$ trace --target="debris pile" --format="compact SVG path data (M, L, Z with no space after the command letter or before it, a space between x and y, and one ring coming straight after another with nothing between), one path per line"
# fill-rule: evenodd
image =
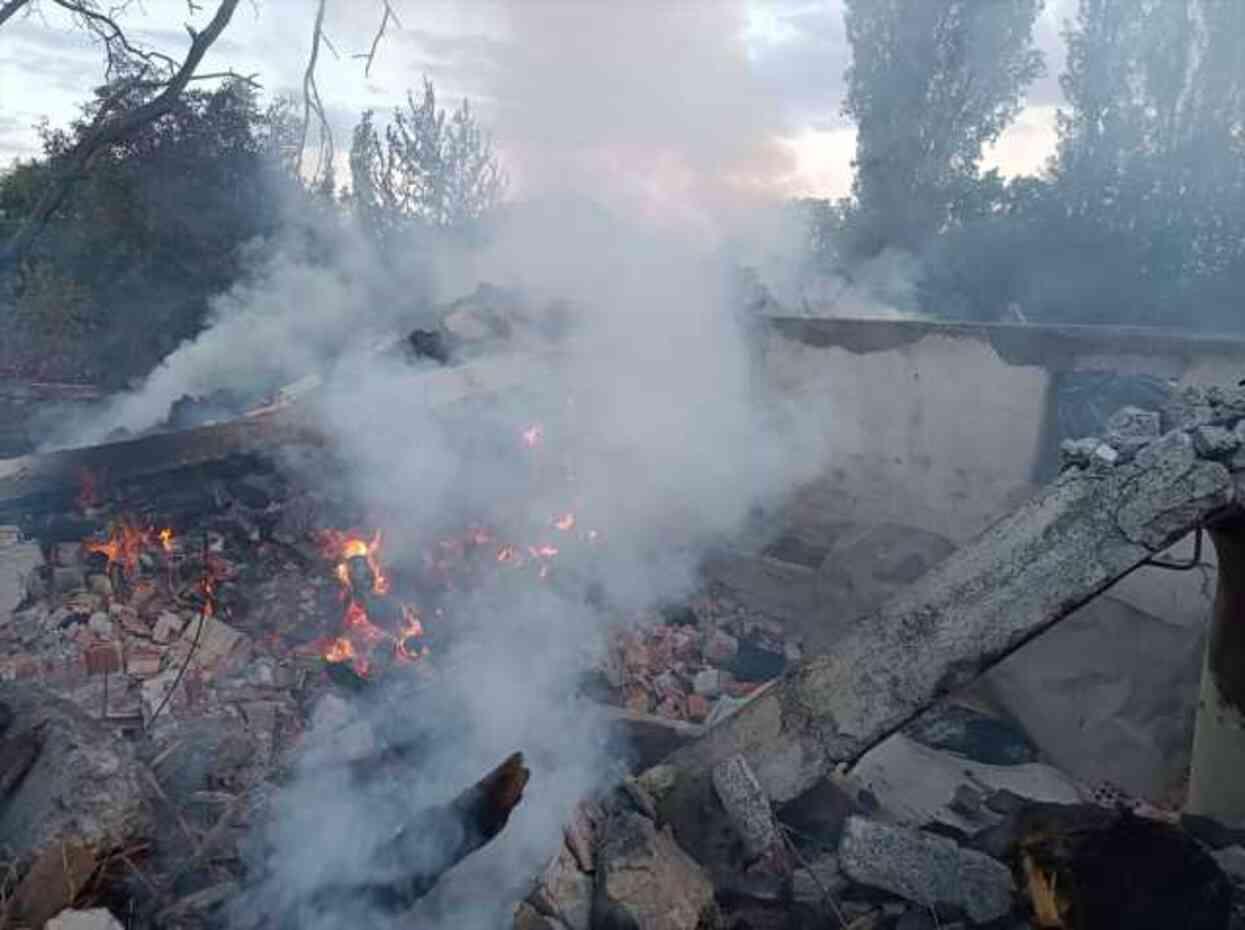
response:
M1066 468L1100 469L1139 461L1143 466L1154 460L1155 451L1147 449L1161 439L1167 444L1188 445L1201 458L1222 463L1234 471L1245 469L1245 387L1230 388L1189 386L1173 391L1163 410L1147 410L1133 406L1121 408L1108 421L1104 436L1066 440L1061 446L1061 464Z
M710 724L730 712L765 683L781 676L789 661L798 661L802 653L798 638L789 636L783 624L737 602L727 593L712 589L708 594L694 599L683 609L645 616L639 626L616 625L607 653L595 672L606 687L599 690L605 699L637 713L652 714L671 720Z
M1029 636L1235 500L1234 474L1245 470L1245 391L1188 391L1160 412L1127 407L1112 418L1108 436L1064 444L1065 472L1047 492L847 629L830 656L808 657L794 628L713 585L684 605L632 615L587 598L582 609L607 617L610 633L583 691L677 737L678 750L596 798L568 798L563 842L514 914L523 930L686 930L995 928L1221 930L1242 926L1245 831L1092 791L1050 765L1002 714L956 702L933 706ZM519 571L533 584L558 584L557 545L515 543L477 526L391 561L373 522L346 503L304 489L266 465L232 461L112 487L87 474L71 509L45 508L0 533L0 831L8 868L0 872L0 926L108 929L124 914L126 926L217 927L248 881L239 850L297 752L310 725L332 736L338 761L378 770L397 751L348 712L359 691L392 673L435 682L439 638L455 635L451 591L469 588L481 572ZM447 870L499 834L527 784L528 771L517 753L455 800L417 821L460 839L432 868L378 880L364 891L400 910ZM541 531L596 546L566 513ZM384 862L403 861L419 840L399 830ZM1115 519L1079 522L1109 506Z
M1043 803L1005 791L988 792L979 799L979 822L973 830L957 830L942 824L910 824L878 805L852 776L842 776L820 796L837 798L836 813L810 832L792 826L798 815L772 809L760 794L736 788L750 779L746 763L736 758L716 776L711 802L688 815L686 798L671 792L672 780L660 767L628 780L603 799L579 805L568 823L563 844L514 914L514 930L588 930L619 926L681 930L762 928L816 930L829 926L879 930L987 927L1002 930L1151 930L1177 925L1195 930L1225 930L1245 926L1245 877L1239 869L1245 846L1212 847L1173 814L1081 802Z

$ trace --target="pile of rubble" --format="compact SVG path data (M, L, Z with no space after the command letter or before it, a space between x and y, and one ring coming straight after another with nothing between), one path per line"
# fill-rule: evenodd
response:
M1200 457L1225 463L1232 470L1245 470L1245 386L1232 389L1189 386L1174 392L1162 410L1148 410L1133 406L1124 407L1110 417L1103 436L1065 440L1060 449L1063 467L1108 468L1133 462L1149 447L1163 436L1172 443L1188 443ZM1152 459L1158 450L1151 450L1148 458Z
M634 715L668 723L678 738L706 735L602 795L574 805L561 846L514 915L523 930L724 930L843 927L870 930L970 927L1099 930L1176 925L1196 930L1242 927L1245 831L1096 792L1042 762L1011 720L963 701L924 711L1076 599L1022 574L1061 571L1058 581L1096 590L1188 529L1182 522L1233 500L1220 484L1203 486L1201 466L1212 462L1229 476L1245 469L1244 391L1183 391L1164 411L1122 410L1105 437L1064 444L1066 472L1044 501L992 529L961 559L845 631L832 656L808 660L792 629L716 587L676 609L635 616L619 615L586 691ZM100 929L141 895L149 903L140 922L157 927L212 927L247 880L239 848L310 727L331 734L338 756L365 765L386 747L348 709L369 675L332 654L356 592L350 567L323 549L324 528L360 525L361 517L340 503L313 497L269 469L177 476L158 494L150 484L102 501L85 494L75 513L48 513L0 533L0 842L0 925ZM481 558L468 569L386 566L399 597L496 568L501 558ZM1128 525L1093 525L1112 546L1105 560L1076 520L1053 520L1104 501L1127 511ZM1177 492L1157 481L1153 516L1131 475L1179 475ZM1069 551L1037 560L1025 534ZM452 635L453 621L432 608L434 635ZM1001 552L1010 559L1002 576L984 573ZM412 667L436 669L436 650ZM974 740L984 732L995 742L985 752Z
M773 809L745 760L733 756L713 769L711 801L689 812L672 773L660 766L626 782L598 802L579 805L566 828L563 845L514 915L515 930L581 930L625 926L669 930L805 930L830 926L862 930L933 930L939 928L1107 930L1178 926L1194 930L1224 930L1245 925L1245 831L1217 829L1208 821L1090 803L1040 803L1004 790L975 795L965 787L954 803L973 820L966 829L906 823L884 808L851 776L838 777L818 791L823 814L813 832L795 827L802 815Z
M1017 638L1066 614L1078 596L1091 596L1202 524L1232 517L1240 505L1245 459L1245 392L1245 388L1176 390L1162 410L1123 409L1112 417L1105 436L1064 442L1062 478L1015 514L989 530L958 559L862 621L831 658L801 664L799 673L758 691L702 741L639 776L599 803L577 812L562 847L516 915L515 926L535 930L576 930L620 926L684 930L836 926L873 930L966 927L1116 930L1174 926L1223 930L1245 926L1245 826L1197 817L1082 784L1018 751L1009 762L976 760L970 746L920 745L942 729L929 711L904 733L886 739L890 723L929 705L945 686L940 666L985 665L1002 650L968 628L989 620L989 638ZM1044 565L1037 557L1059 550L1061 558Z
M279 480L270 476L250 476L243 480L215 482L211 489L212 506L189 522L184 515L176 529L122 508L88 509L70 527L89 530L81 539L48 543L12 541L7 564L21 566L23 588L0 620L0 680L36 682L108 723L150 731L164 713L170 721L236 703L211 692L228 680L242 695L251 685L282 690L297 677L298 646L321 634L336 590L319 565L310 529L293 526L295 506L286 511ZM252 706L248 716L273 716Z
M686 608L649 617L639 625L615 627L607 654L596 671L607 686L602 692L607 700L637 713L652 714L670 720L712 724L735 708L763 684L780 676L789 662L799 661L802 651L798 638L789 636L782 622L764 617L721 590L713 590L707 595L693 599Z

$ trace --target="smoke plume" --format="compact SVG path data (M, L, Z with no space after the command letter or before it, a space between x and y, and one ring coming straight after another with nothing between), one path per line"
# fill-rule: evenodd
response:
M754 506L775 501L824 466L823 438L797 409L769 392L763 374L763 344L732 300L724 265L714 253L724 222L750 199L748 175L772 156L768 115L751 88L739 36L741 4L507 4L513 35L495 72L499 142L518 163L523 201L503 211L483 249L449 250L414 241L403 270L382 261L350 223L296 217L282 239L257 247L253 272L216 303L213 326L177 352L78 441L119 426L138 430L159 421L176 397L225 386L258 392L315 370L325 377L313 408L332 441L350 495L382 524L389 559L400 564L453 528L484 523L527 543L560 545L551 578L500 572L426 618L449 642L413 683L387 684L348 710L390 746L415 746L407 766L365 785L347 772L338 721L313 726L293 780L275 797L269 829L256 839L253 862L259 884L237 910L239 927L266 915L307 929L381 920L350 899L310 907L315 890L367 880L368 854L420 809L447 800L516 749L525 752L533 775L526 798L502 836L456 871L421 907L421 926L471 930L498 925L556 845L571 804L616 778L621 748L604 744L602 720L575 690L603 639L604 621L689 596L705 546L737 534ZM430 368L369 353L379 335L400 336L438 299L470 292L484 282L517 289L532 308L565 300L569 319L562 340L530 354L530 375L520 387L451 414L430 407L420 383ZM578 531L572 545L550 528L554 515L574 512ZM536 423L540 442L522 441Z

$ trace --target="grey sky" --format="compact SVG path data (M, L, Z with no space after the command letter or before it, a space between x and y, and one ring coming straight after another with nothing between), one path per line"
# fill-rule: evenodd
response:
M338 146L346 144L355 115L367 106L387 111L428 73L446 100L469 96L492 127L521 184L537 186L557 174L621 171L632 185L719 199L724 190L842 195L850 182L851 128L839 113L849 56L839 0L465 0L394 0L404 28L390 31L369 79L352 55L366 49L380 16L381 0L330 0L326 31L342 59L322 58L320 90L338 119ZM38 14L13 19L0 32L0 164L37 152L36 124L41 118L64 124L102 76L100 52L49 3ZM255 0L244 3L202 67L257 73L267 93L295 92L300 87L315 0ZM1049 0L1038 32L1050 74L1032 89L1029 108L989 158L1006 171L1032 170L1049 152L1063 50L1058 28L1076 0ZM134 35L176 55L185 47L185 0L147 0L141 12L136 5L126 19ZM594 153L571 163L564 155L571 149ZM215 4L204 2L203 22Z

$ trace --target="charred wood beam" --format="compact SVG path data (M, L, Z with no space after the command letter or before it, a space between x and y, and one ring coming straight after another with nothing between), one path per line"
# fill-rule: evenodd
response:
M84 471L106 484L119 484L162 473L202 465L242 455L262 454L290 445L325 446L330 442L317 423L314 407L300 396L238 419L175 432L159 433L113 443L0 461L0 520L35 509L73 511L73 500L81 489ZM456 367L424 370L414 379L420 401L429 408L446 411L471 400L515 389L553 364L551 354L515 354L490 355ZM308 390L320 387L316 381Z
M177 432L155 434L131 440L0 461L0 515L9 515L34 509L73 511L73 499L80 491L85 473L113 485L161 473L218 461L235 456L273 450L284 445L322 445L325 440L298 408L282 408L268 413Z
M448 804L426 809L375 854L370 871L377 879L363 886L322 889L317 896L317 904L331 908L335 902L358 902L360 897L378 910L396 914L407 910L430 891L445 873L498 836L519 803L530 776L521 753L515 753Z
M701 739L666 759L689 784L703 782L715 764L742 753L773 801L793 800L840 764L850 764L941 698L960 688L1209 519L1235 511L1244 488L1224 464L1198 457L1187 434L1175 433L1138 456L1138 461L1106 470L1069 471L852 628L833 654L805 659Z

